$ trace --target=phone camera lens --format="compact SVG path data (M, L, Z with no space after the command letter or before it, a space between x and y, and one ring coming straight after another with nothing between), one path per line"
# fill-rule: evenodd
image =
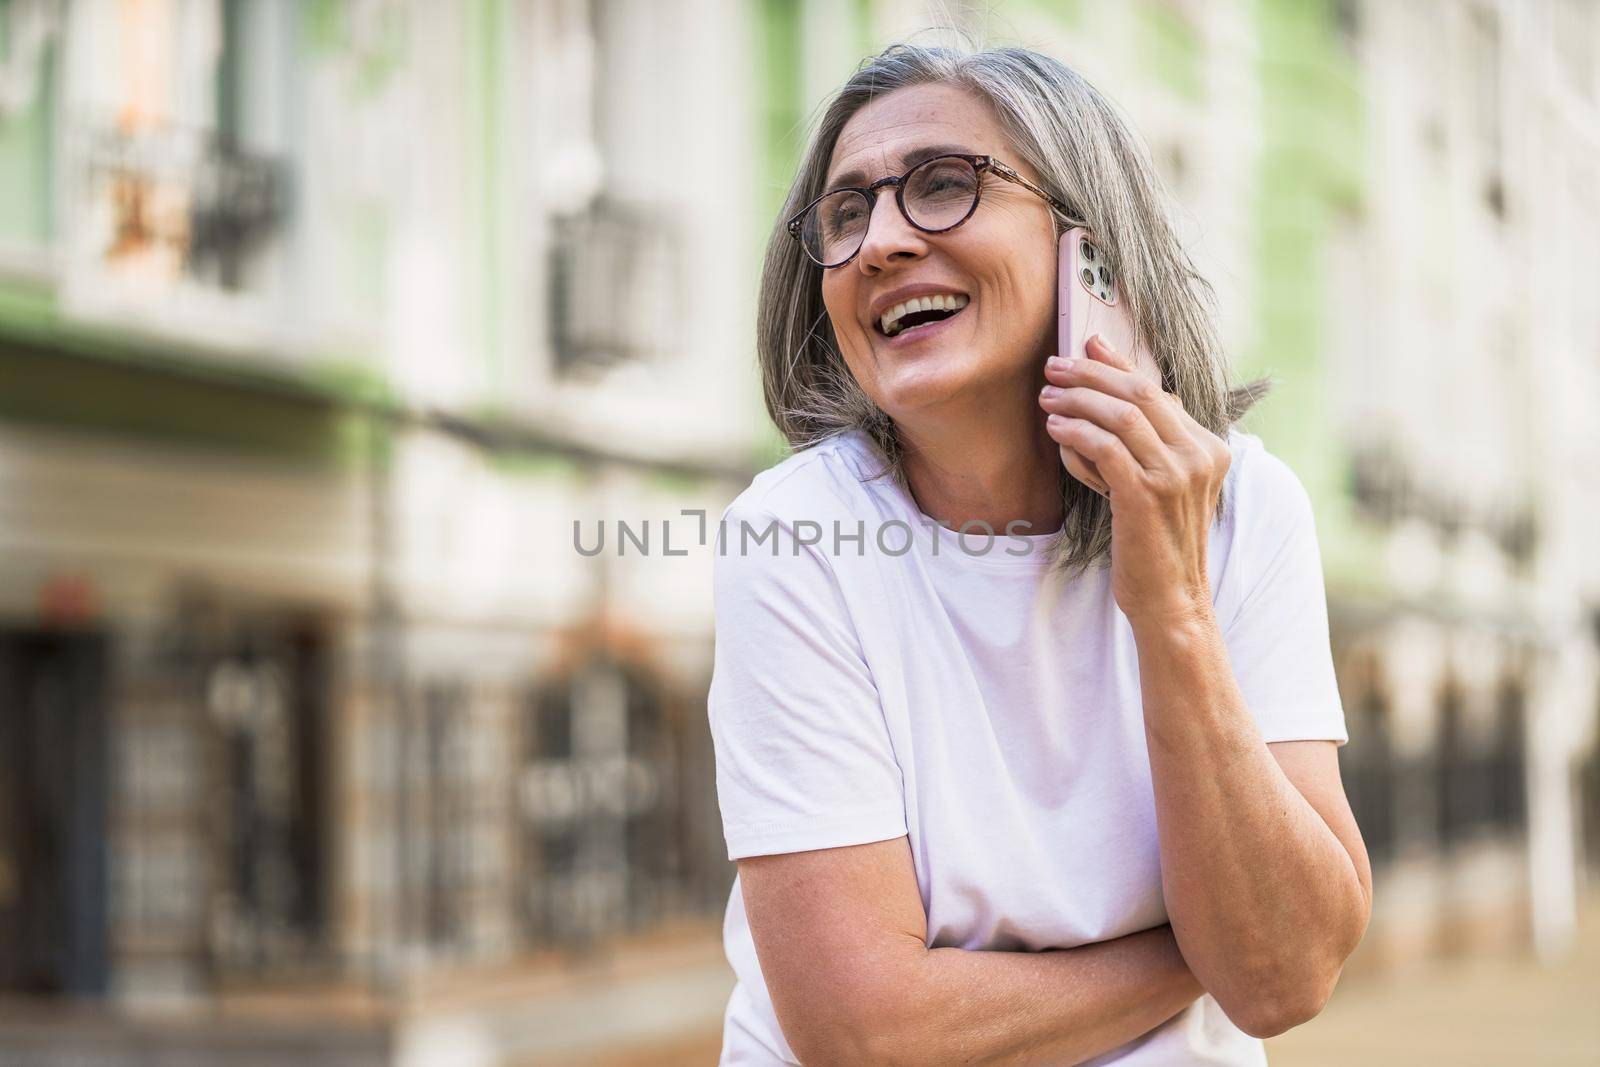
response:
M1093 287L1095 280L1093 272L1085 267L1081 272L1081 276L1086 286Z
M1111 276L1109 271L1103 264L1098 270L1100 281L1108 287L1111 283Z
M1096 253L1094 246L1086 240L1081 242L1081 253L1084 259L1091 262L1095 259Z

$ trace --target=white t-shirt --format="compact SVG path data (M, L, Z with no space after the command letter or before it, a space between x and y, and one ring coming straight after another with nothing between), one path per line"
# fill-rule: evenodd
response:
M758 475L724 512L714 557L715 659L708 704L721 812L730 859L908 837L927 921L927 946L990 950L1069 948L1150 928L1167 922L1134 636L1112 593L1108 565L1069 581L1049 576L1043 545L1057 533L1015 538L969 526L965 539L926 516L890 476L866 481L883 463L869 437L855 430L803 451ZM1265 742L1347 738L1329 643L1324 583L1310 500L1294 472L1252 435L1233 430L1227 486L1233 510L1210 530L1207 568L1216 612L1240 689ZM721 1065L796 1064L780 1028L756 957L737 877L724 916L724 947L738 980L726 1010ZM1263 1043L1237 1029L1208 994L1158 1028L1091 1062L1125 1065L1265 1064Z

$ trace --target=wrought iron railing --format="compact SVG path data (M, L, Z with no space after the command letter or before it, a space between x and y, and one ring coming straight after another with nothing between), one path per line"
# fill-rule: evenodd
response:
M285 160L250 149L214 130L163 123L142 123L135 125L97 125L84 129L80 145L90 217L108 214L103 246L95 251L109 265L150 255L186 276L230 291L241 288L248 260L283 223L288 207L288 168Z

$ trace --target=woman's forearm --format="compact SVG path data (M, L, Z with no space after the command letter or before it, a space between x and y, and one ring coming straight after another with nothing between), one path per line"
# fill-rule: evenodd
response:
M1239 1026L1260 1037L1296 1025L1317 1012L1365 926L1365 894L1350 853L1281 769L1261 737L1234 678L1221 631L1208 613L1191 620L1135 627L1148 744L1155 795L1165 902L1174 933L1194 973Z
M973 951L945 947L928 950L918 961L884 1026L874 1028L876 1045L869 1053L871 1064L978 1064L997 1067L1080 1062L1115 1048L1142 1035L1178 1013L1205 992L1185 964L1170 927L1165 925L1115 939L1072 948L1037 952Z

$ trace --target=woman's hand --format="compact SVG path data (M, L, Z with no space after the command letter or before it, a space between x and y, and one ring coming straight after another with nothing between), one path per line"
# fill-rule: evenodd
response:
M1175 395L1165 392L1158 382L1136 371L1132 362L1097 334L1085 347L1090 358L1067 361L1051 356L1039 402L1048 413L1046 431L1061 447L1064 463L1071 452L1094 466L1090 472L1106 485L1113 514L1112 565L1114 599L1132 622L1185 619L1210 610L1211 600L1206 562L1209 529L1232 454L1226 442L1191 418Z

